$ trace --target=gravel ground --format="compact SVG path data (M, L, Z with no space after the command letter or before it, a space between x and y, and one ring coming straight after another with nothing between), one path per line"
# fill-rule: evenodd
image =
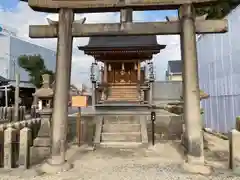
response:
M69 161L74 163L74 168L69 171L60 173L55 175L46 175L44 174L40 175L36 172L38 168L36 167L33 169L24 171L19 169L13 171L1 170L0 180L14 179L23 180L33 179L40 180L114 180L165 180L205 180L209 179L214 180L240 180L240 178L233 175L227 168L215 166L214 170L211 176L207 176L195 174L191 174L184 171L181 166L183 159L181 152L181 148L178 147L179 144L169 142L164 144L160 143L155 145L157 146L146 149L132 149L128 150L124 149L120 150L114 149L98 149L94 151L89 150L83 147L82 148L72 147L67 156ZM216 163L215 159L214 163Z

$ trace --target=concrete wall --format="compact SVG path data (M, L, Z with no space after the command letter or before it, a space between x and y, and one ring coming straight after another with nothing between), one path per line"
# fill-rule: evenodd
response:
M155 136L156 140L180 140L183 132L182 126L183 124L182 116L174 116L176 115L170 116L164 116L160 114L158 115L156 115L155 130ZM152 123L150 119L150 117L148 117L147 125L148 135L149 142L151 142L152 138Z
M182 96L182 82L180 81L155 81L153 85L153 102L167 101L176 100L180 100L180 96Z
M81 142L82 144L85 143L92 145L93 144L93 140L95 135L96 123L93 117L89 116L91 117L81 117L81 129L79 130L80 132ZM75 117L69 117L68 126L68 133L67 138L69 143L70 142L75 141L77 132L77 118Z

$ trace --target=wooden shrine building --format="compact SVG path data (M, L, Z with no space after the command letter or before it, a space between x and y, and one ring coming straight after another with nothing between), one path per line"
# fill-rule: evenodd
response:
M94 57L96 61L93 66L99 67L98 63L103 64L100 71L100 80L98 81L91 78L94 85L93 92L94 90L96 100L96 104L103 103L144 103L149 104L149 97L148 92L150 89L147 71L148 71L147 66L142 67L143 62L151 60L153 55L159 53L161 49L165 49L166 45L161 45L157 43L156 35L149 35L147 36L131 36L97 37L91 37L89 41L88 45L80 47L78 48L84 51L85 54L90 55ZM92 68L96 72L92 72L93 76L96 74L97 68ZM147 65L151 65L151 63L146 63Z

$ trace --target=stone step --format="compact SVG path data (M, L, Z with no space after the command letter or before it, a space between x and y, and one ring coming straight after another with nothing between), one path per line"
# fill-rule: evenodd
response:
M124 132L140 132L141 130L141 128L140 124L121 124L121 125L114 123L116 124L103 124L103 126L102 131L105 132L114 133L121 132L119 133Z
M129 93L127 92L132 93L136 93L138 91L134 90L129 91L131 90L127 90L121 89L123 90L112 90L109 92L114 93L120 93L118 92Z
M138 93L136 92L116 92L108 94L111 96L123 96L132 97L130 96L137 97L138 95Z
M101 135L101 141L104 142L141 142L141 133L139 132L134 132L128 133L130 132L124 133L104 133L104 131Z
M108 88L110 89L138 89L137 86L112 86L110 87Z
M105 148L116 148L121 149L119 148L124 149L126 148L127 149L138 148L143 144L140 142L101 142L100 145L100 147Z
M123 115L119 116L105 116L104 118L104 122L102 123L107 124L116 124L114 123L121 124L140 124L140 122L139 118L132 116L126 116Z
M105 125L106 124L108 123L115 124L121 124L118 126L121 126L123 124L139 124L139 119L127 120L123 120L111 119L108 119L104 120Z
M115 98L113 97L119 98L117 97L126 98L136 98L139 96L136 94L132 94L134 95L129 94L125 94L121 93L123 94L111 94L107 97L112 97Z
M126 93L121 93L117 94L109 94L110 97L138 97L138 94L136 93L132 94Z
M111 88L109 89L113 92L117 92L122 91L120 92L126 91L124 92L128 91L131 92L135 92L138 90L136 89L120 88L118 89L116 88Z
M119 96L108 96L108 100L109 98L112 99L127 99L125 100L137 99L137 97L126 96L122 95L124 96L121 95Z
M129 98L115 97L108 97L107 100L110 101L121 101L119 100L123 101L130 102L138 101L138 98Z
M132 97L135 98L139 96L137 93L131 94L120 93L118 94L110 94L107 96L112 97L122 97L125 98L123 97L130 98Z

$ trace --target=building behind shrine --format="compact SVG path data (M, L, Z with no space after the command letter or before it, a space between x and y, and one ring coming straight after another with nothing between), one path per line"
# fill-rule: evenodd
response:
M18 66L17 58L21 55L31 55L40 54L45 61L45 64L47 68L51 70L55 70L56 58L56 52L47 48L34 44L19 38L16 34L16 30L13 29L5 26L1 26L0 29L0 43L1 47L0 52L0 76L10 80L10 81L14 81L15 79L15 74L17 69L19 68L19 70L21 81L21 86L26 87L33 87L29 82L29 80L28 73L23 69Z
M204 116L206 127L210 128L217 132L226 133L235 127L235 122L236 116L240 116L240 63L239 59L240 53L240 38L239 34L240 24L240 5L225 17L228 19L229 31L223 34L208 34L199 36L197 43L198 53L199 78L200 88L211 96L207 99L202 101L202 106L204 109Z
M20 102L27 107L31 107L32 101L33 101L32 94L35 90L34 85L29 82L29 74L23 69L19 67L18 62L18 57L22 55L41 55L47 68L51 70L55 71L56 55L55 51L49 49L35 44L31 43L19 38L15 30L11 28L1 25L0 28L0 75L3 78L8 82L5 86L1 86L0 91L0 103L2 107L6 105L11 106L14 102L14 93L16 85L15 76L16 72L18 72L20 76L20 85L19 83L20 91L20 98L21 98ZM7 93L5 88L9 89Z

